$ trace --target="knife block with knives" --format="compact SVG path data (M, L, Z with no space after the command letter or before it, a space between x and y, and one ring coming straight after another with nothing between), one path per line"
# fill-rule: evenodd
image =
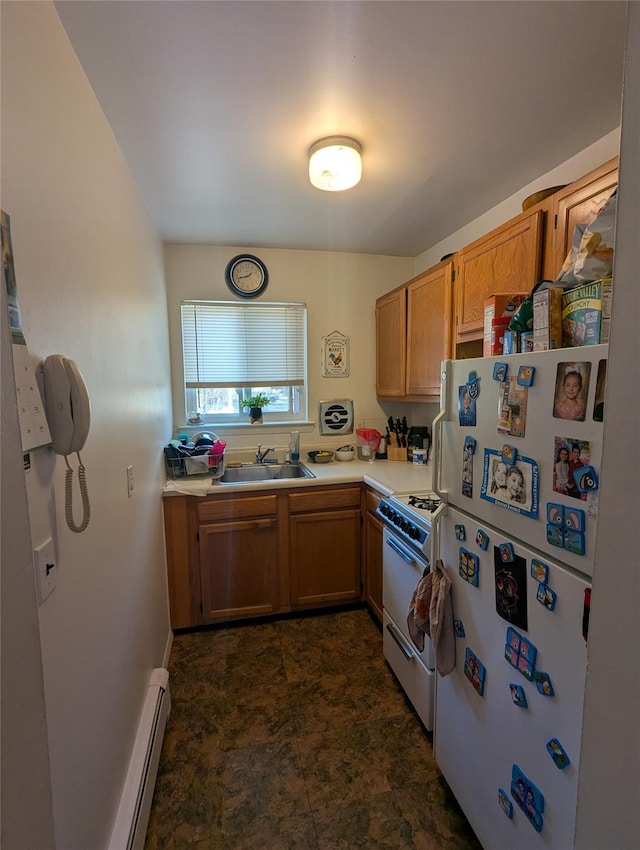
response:
M387 459L391 461L402 461L406 462L408 459L407 448L400 447L394 446L388 446L387 451Z
M403 417L402 422L399 417L394 418L389 416L386 430L387 434L387 458L391 461L399 461L406 462L408 458L407 447L407 443L408 427L406 417Z

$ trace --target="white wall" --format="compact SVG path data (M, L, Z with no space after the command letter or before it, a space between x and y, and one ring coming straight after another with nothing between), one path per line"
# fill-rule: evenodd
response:
M167 321L161 245L112 134L70 46L52 3L2 3L2 208L10 213L19 297L27 343L35 362L56 351L76 359L91 392L92 428L82 456L87 468L92 512L91 524L83 534L72 534L65 526L63 496L64 461L44 448L33 453L27 488L32 537L29 549L53 534L58 566L57 588L39 610L57 850L98 850L106 845L115 813L150 669L161 665L170 636L168 618L160 494L162 479L161 448L171 427ZM126 466L134 464L135 494L127 498ZM11 399L3 381L3 407Z
M17 405L5 403L5 394L15 394L15 388L6 289L0 280L1 299L0 330L2 338L1 371L2 401L1 412L1 463L0 496L1 504L0 617L2 650L1 681L2 700L0 749L0 845L8 849L54 850L53 818L39 627L35 598L26 491L23 472Z
M529 184L443 240L430 248L416 258L415 275L437 263L446 254L456 252L522 212L522 201L533 193L549 187L570 183L617 155L619 151L620 137L620 129L618 128ZM542 136L541 144L545 143Z
M257 301L286 301L305 302L308 309L309 418L316 423L314 428L302 429L301 443L308 446L339 445L354 438L319 437L318 410L320 400L339 398L354 399L355 421L384 430L387 415L393 412L377 404L375 390L375 298L413 277L413 259L371 255L255 248L249 246L227 247L170 244L165 247L165 266L171 348L174 426L180 430L184 424L184 394L182 379L180 301L192 299L234 300L224 280L225 265L243 249L258 256L267 264L270 280L266 293ZM346 378L322 378L322 337L336 330L350 338L350 375ZM273 445L286 445L288 431L276 432L261 426L247 426L244 432L225 436L230 447L253 446L259 441ZM396 405L404 410L411 424L420 424L420 405Z
M637 849L640 839L640 733L637 722L640 715L640 556L636 538L640 508L638 473L640 466L639 425L640 417L640 289L638 285L640 201L640 4L631 2L629 8L618 202L618 216L614 268L615 292L613 304L603 455L603 474L590 629L581 768L578 799L576 850L599 850L604 847L619 850Z

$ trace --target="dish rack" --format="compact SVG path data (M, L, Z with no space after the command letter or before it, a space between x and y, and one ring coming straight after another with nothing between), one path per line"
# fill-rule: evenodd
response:
M191 455L170 444L165 447L164 453L166 473L169 479L175 479L193 475L210 475L213 480L219 480L225 473L225 449L226 445L223 441L218 439L207 454Z

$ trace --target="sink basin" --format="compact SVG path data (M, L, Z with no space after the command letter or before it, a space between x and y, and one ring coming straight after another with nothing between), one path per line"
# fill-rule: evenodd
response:
M304 478L316 478L314 474L302 464L286 463L266 463L262 464L246 464L240 467L229 467L219 480L222 484L245 483L249 482Z

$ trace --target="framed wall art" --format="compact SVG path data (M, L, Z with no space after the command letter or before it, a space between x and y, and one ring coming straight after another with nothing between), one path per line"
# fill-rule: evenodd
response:
M348 377L350 373L349 351L350 345L350 339L338 331L333 331L322 339L322 373L323 377Z

